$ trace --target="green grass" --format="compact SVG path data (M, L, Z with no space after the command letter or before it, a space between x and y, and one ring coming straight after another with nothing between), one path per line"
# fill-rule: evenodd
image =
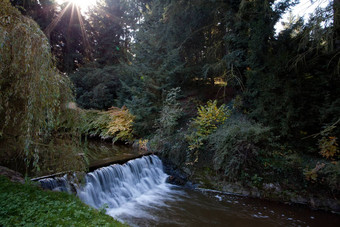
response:
M0 176L0 226L125 226L111 217L86 205L79 200L76 196L65 193L48 191L43 190L34 185L26 184L22 184L10 182L7 178Z

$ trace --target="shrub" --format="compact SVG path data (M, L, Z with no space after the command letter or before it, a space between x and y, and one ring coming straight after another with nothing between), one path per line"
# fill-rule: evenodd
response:
M152 150L160 152L161 157L166 159L176 166L179 166L185 162L186 158L186 153L184 152L188 146L186 142L183 138L185 138L185 134L182 129L178 129L179 124L178 123L179 119L183 116L183 110L178 100L177 100L179 96L181 91L179 87L170 89L163 103L163 107L160 112L160 116L157 120L157 130L152 138L149 143Z
M269 128L265 127L258 123L254 123L243 117L237 117L233 116L232 118L228 119L224 125L217 129L217 131L211 134L208 139L210 147L215 151L214 160L213 159L215 169L224 171L225 175L231 180L235 180L240 174L242 170L245 171L253 166L257 161L257 156L260 150L263 149L268 141L269 132Z
M324 185L325 188L329 188L335 194L340 194L340 163L338 160L337 162L333 162L329 163L326 164L325 168L321 169L320 172L320 183Z
M303 173L305 177L305 179L311 183L310 186L320 189L320 185L322 189L327 189L331 191L334 195L340 193L340 163L338 162L318 161L313 169L309 169L307 166Z
M178 96L181 91L179 87L175 88L174 88L169 91L164 102L163 107L160 113L160 117L157 122L158 124L158 131L163 134L168 135L169 135L175 132L174 131L178 123L178 119L182 116L182 111L184 110L180 107L180 103L177 100Z
M188 145L185 139L183 139L185 136L185 132L180 130L179 130L174 133L174 134L167 136L156 134L149 143L152 150L157 151L159 152L160 156L168 161L169 161L175 166L179 167L184 164L187 160L187 149Z
M319 141L320 154L324 157L328 159L332 159L340 157L340 150L338 149L338 145L336 141L337 139L337 137L331 136L327 137L323 136Z
M116 142L117 140L126 141L130 141L134 138L132 134L134 117L124 105L122 108L112 107L107 111L87 110L83 110L82 114L83 122L80 126L83 133L90 136L97 136L103 139L107 139L112 138L113 142Z
M230 116L230 112L228 108L224 104L217 108L217 100L214 101L208 101L206 105L198 107L198 115L192 122L190 126L192 131L187 137L189 145L189 150L196 150L196 154L198 149L202 146L210 134L216 130L218 126L224 123L226 119ZM196 155L196 162L197 160L197 153Z

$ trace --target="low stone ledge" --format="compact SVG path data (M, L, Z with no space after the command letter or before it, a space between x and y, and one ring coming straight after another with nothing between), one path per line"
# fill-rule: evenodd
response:
M0 166L0 175L4 176L10 179L10 181L15 182L25 183L25 181L22 174L20 173L3 166Z

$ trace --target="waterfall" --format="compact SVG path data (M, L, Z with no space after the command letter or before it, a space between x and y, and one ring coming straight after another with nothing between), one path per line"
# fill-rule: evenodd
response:
M111 208L119 207L130 200L139 196L157 186L165 182L167 176L163 171L162 161L155 155L145 156L141 158L130 161L123 165L113 165L101 168L93 172L86 175L86 184L78 189L77 193L81 200L90 205L96 208L102 207L105 205Z
M163 172L163 166L161 161L156 155L152 155L132 160L122 165L117 164L101 168L89 173L85 177L85 185L80 185L75 187L79 198L87 204L96 208L106 207L111 209L120 207L124 204L164 184L168 175ZM42 187L53 190L66 191L70 192L71 188L66 176L59 178L52 178L40 180Z

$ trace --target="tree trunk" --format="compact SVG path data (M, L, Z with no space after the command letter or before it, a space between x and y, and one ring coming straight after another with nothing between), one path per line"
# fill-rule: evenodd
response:
M335 50L340 50L340 0L334 0L333 2L334 20L334 40Z

